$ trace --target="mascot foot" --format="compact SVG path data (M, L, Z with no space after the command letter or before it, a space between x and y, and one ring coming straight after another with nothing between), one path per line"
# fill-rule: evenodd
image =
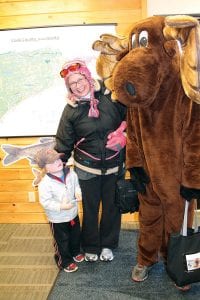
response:
M191 289L191 285L186 285L181 287L175 284L175 287L179 290L185 292L189 291Z
M133 269L132 274L132 280L137 282L141 282L147 279L148 277L148 269L150 269L146 266L142 266L144 265L137 264Z

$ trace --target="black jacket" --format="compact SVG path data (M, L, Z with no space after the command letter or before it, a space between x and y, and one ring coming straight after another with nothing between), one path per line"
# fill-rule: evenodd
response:
M81 164L88 167L100 169L105 169L114 167L119 165L119 154L110 159L116 152L105 148L108 134L118 128L123 120L125 120L126 110L125 106L118 102L112 102L110 95L103 95L103 86L101 91L95 92L95 98L99 100L98 108L99 110L99 118L88 117L89 103L87 102L80 104L75 108L68 104L65 107L61 117L56 135L56 144L55 149L59 152L65 153L64 161L67 161L70 157L73 150L74 152L74 159Z

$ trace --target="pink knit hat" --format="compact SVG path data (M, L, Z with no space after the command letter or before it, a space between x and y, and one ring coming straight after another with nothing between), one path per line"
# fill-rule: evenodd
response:
M84 61L77 59L68 62L64 64L60 73L60 75L65 81L66 86L69 90L68 77L69 79L70 75L75 74L75 73L84 75L88 81L90 85L90 108L88 116L98 118L99 116L99 111L97 107L97 106L99 102L94 96L94 81L91 74L90 70L87 67Z

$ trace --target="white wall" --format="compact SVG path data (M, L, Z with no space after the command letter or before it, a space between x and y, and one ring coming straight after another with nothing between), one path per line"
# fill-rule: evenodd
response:
M157 15L162 14L160 15L180 14L199 14L200 16L200 0L147 0L147 12L148 16Z

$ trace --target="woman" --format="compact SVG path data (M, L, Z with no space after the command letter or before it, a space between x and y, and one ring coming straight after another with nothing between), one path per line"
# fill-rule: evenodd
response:
M66 87L68 91L68 102L64 109L61 117L56 135L56 145L55 149L59 152L65 153L65 161L68 161L73 151L75 169L77 173L82 191L83 211L82 234L82 246L85 253L85 260L93 262L97 260L100 254L100 260L105 261L112 261L114 257L112 250L116 248L118 244L121 221L121 216L119 211L115 204L115 191L116 181L119 176L119 166L121 171L124 158L124 147L126 143L126 138L123 131L126 127L125 117L126 111L125 106L117 102L112 102L109 94L105 94L106 89L98 81L95 83L88 68L84 62L80 60L73 60L64 65L60 74L64 79ZM100 202L102 203L102 212L100 222L98 218L99 214Z

